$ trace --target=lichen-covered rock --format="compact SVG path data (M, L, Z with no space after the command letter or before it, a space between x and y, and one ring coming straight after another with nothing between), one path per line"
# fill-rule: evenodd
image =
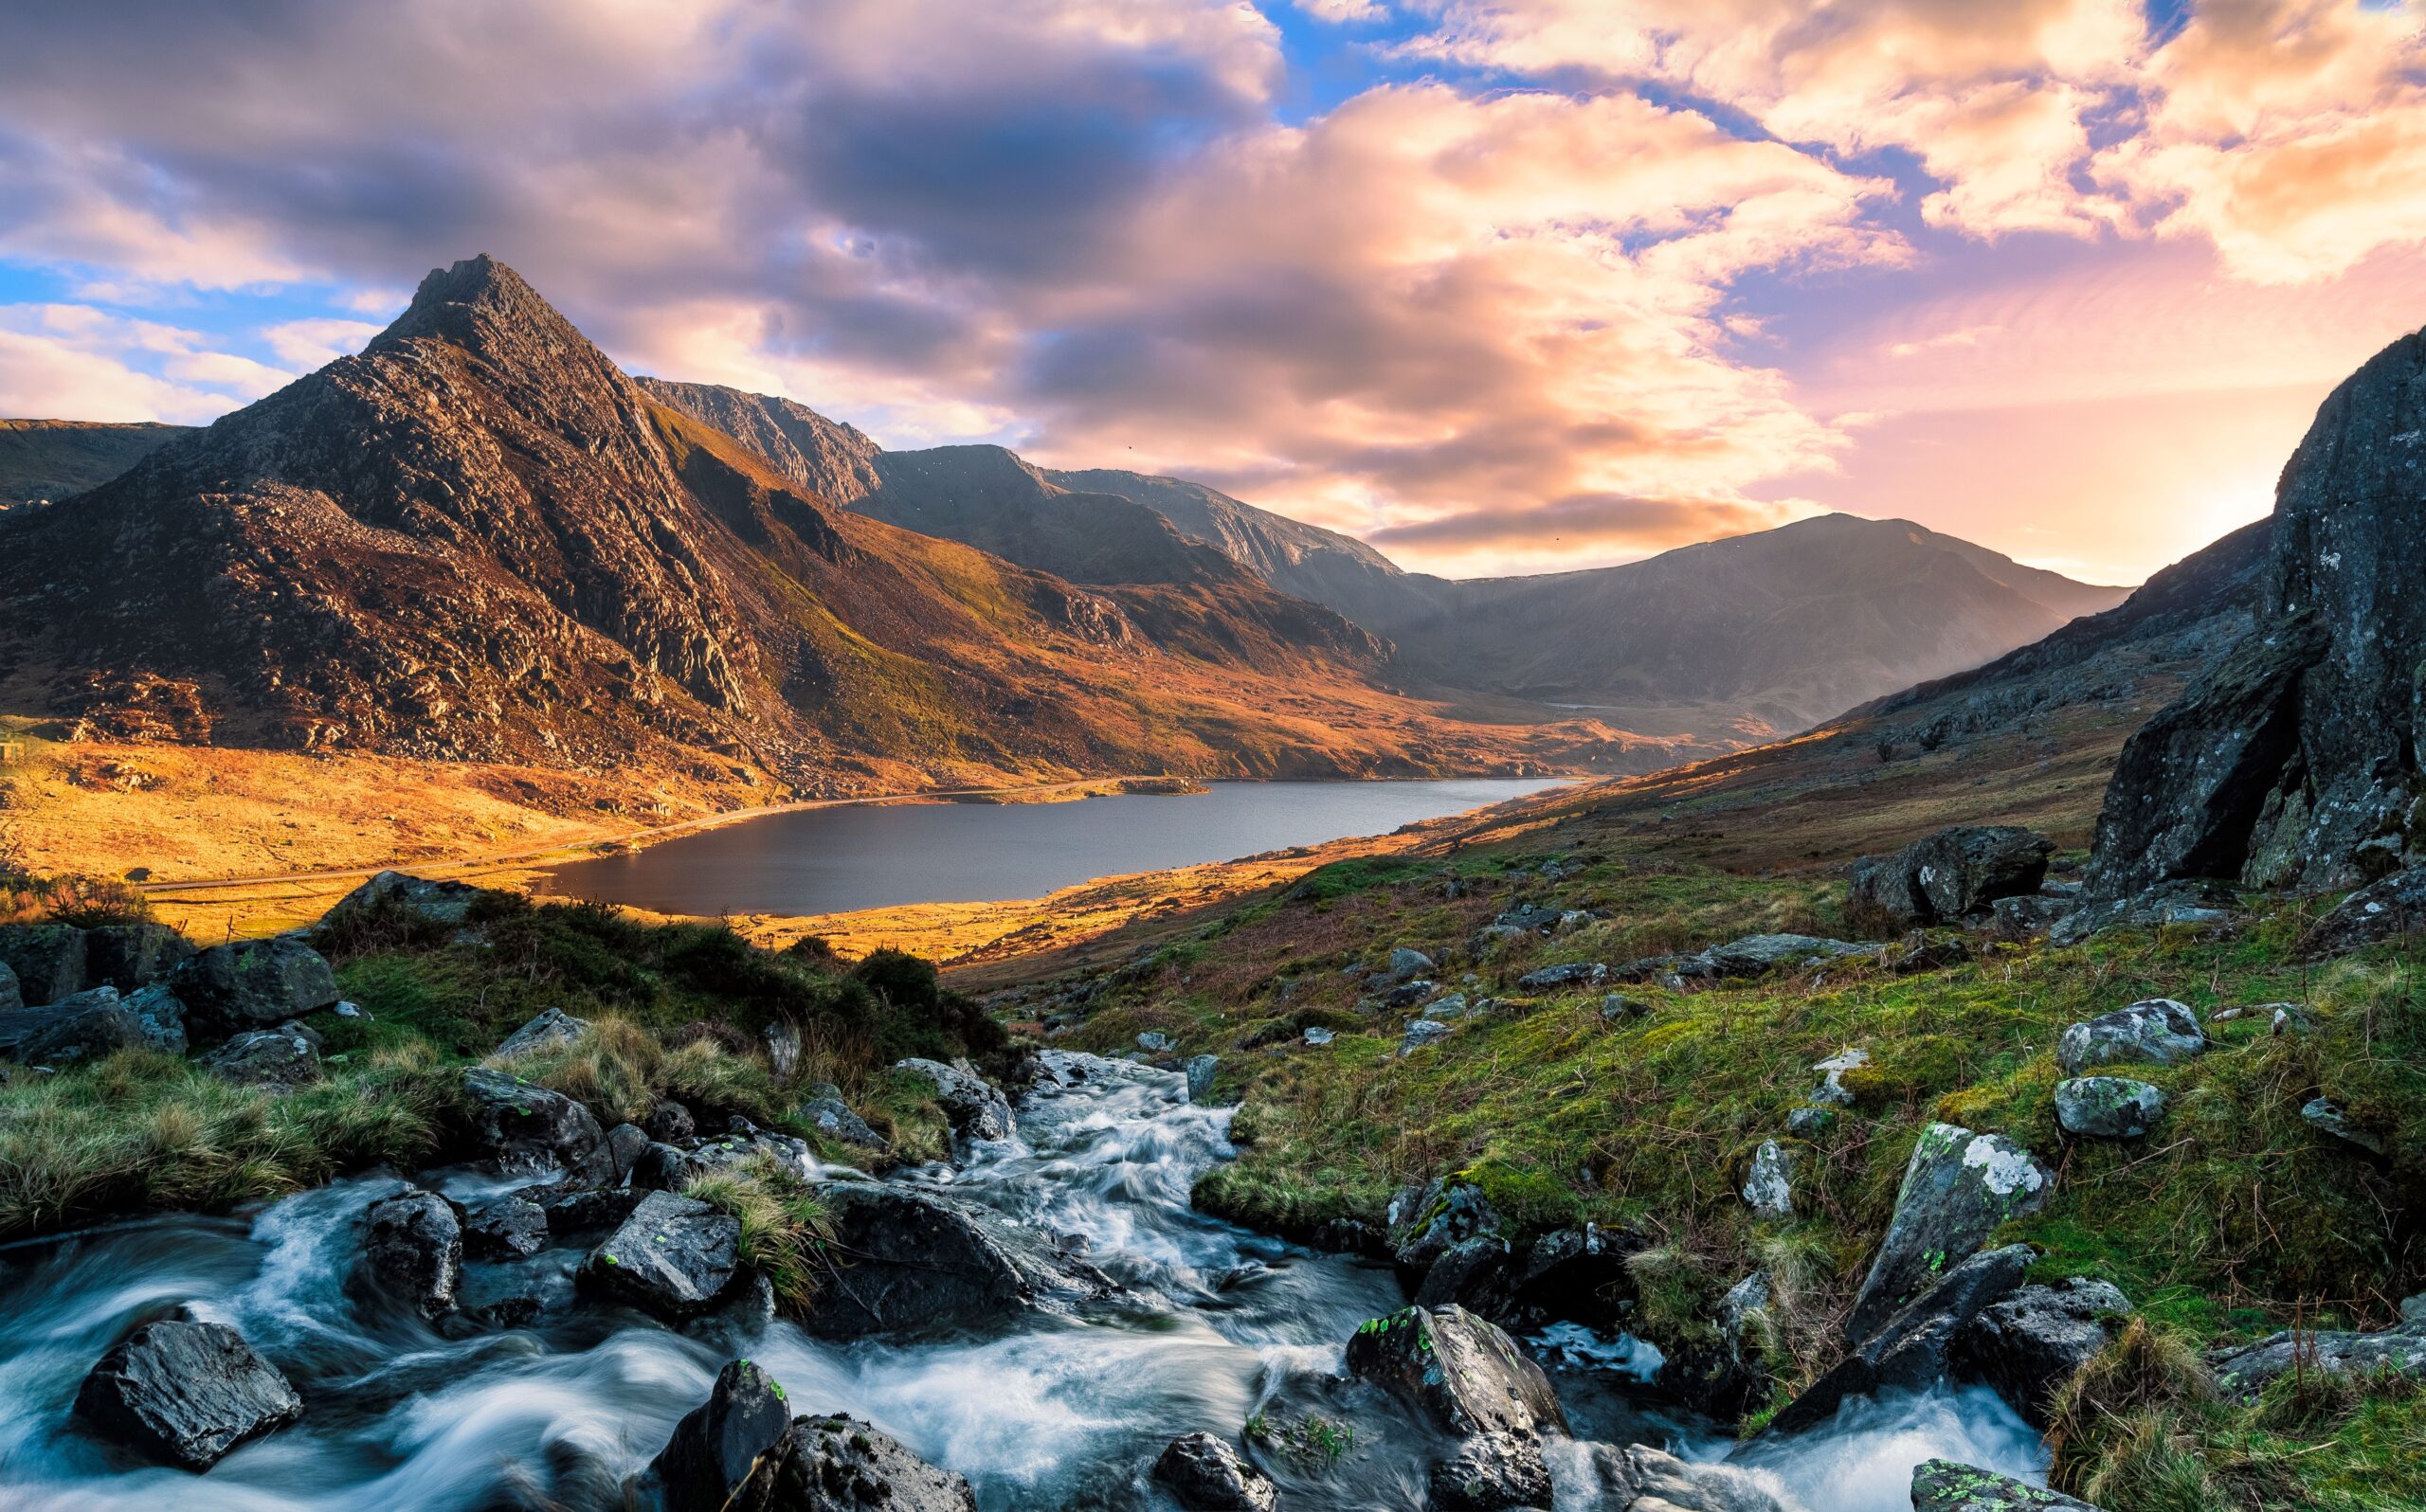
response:
M648 1192L611 1236L590 1252L579 1274L583 1283L666 1319L679 1319L704 1312L719 1299L733 1280L738 1262L739 1220L697 1200L663 1192Z
M664 1100L657 1103L643 1123L643 1130L652 1141L677 1145L697 1136L696 1120L690 1110L679 1102Z
M2088 1138L2128 1139L2144 1136L2153 1128L2162 1116L2165 1101L2161 1089L2145 1082L2121 1077L2096 1076L2066 1079L2058 1084L2054 1098L2058 1125L2067 1133Z
M1428 1017L1419 1017L1408 1022L1403 1031L1400 1052L1402 1055L1409 1054L1418 1050L1439 1043L1454 1033L1453 1025Z
M1793 1211L1793 1177L1795 1162L1793 1153L1775 1140L1764 1141L1755 1150L1740 1192L1745 1201L1758 1215L1774 1218L1791 1217Z
M2213 1352L2208 1359L2219 1389L2244 1399L2254 1399L2274 1379L2293 1372L2371 1377L2397 1377L2414 1379L2426 1377L2426 1319L2406 1319L2397 1326L2378 1332L2314 1330L2278 1333L2250 1344Z
M2076 1276L2055 1286L2029 1285L1982 1309L1956 1336L1951 1359L1957 1375L1988 1382L2027 1421L2043 1431L2048 1426L2054 1394L2111 1341L2114 1319L2129 1312L2129 1303L2112 1284Z
M138 921L134 923L95 927L84 930L84 979L93 985L114 984L124 997L131 997L140 989L163 982L179 965L196 953L196 946L174 928L157 922Z
M2163 883L2117 898L2082 900L2056 920L2048 932L2053 945L2073 946L2097 935L2118 930L2150 931L2170 927L2194 927L2217 931L2231 927L2238 898L2229 887L2207 880L2181 879Z
M2037 1211L2048 1197L2053 1178L2028 1151L1998 1135L1978 1133L1935 1122L1925 1128L1907 1165L1890 1227L1845 1325L1847 1337L1857 1345L1978 1249L2001 1224Z
M2299 943L2299 953L2311 958L2345 954L2386 940L2409 938L2426 931L2426 866L2414 866L2393 873L2357 891L2314 924Z
M1875 958L1882 950L1878 945L1845 942L1792 933L1770 933L1744 937L1681 959L1675 968L1685 977L1727 978L1758 976L1786 967L1813 964L1847 958Z
M154 982L121 998L122 1004L135 1017L147 1046L168 1055L184 1055L190 1045L184 1006L164 984Z
M1188 1099L1191 1104L1204 1105L1209 1098L1220 1065L1220 1056L1210 1053L1201 1053L1188 1059L1185 1067Z
M2308 1102L2301 1108L2301 1117L2319 1131L2377 1156L2383 1156L2388 1148L2381 1136L2353 1122L2342 1107L2327 1098L2320 1096Z
M1393 1198L1386 1215L1394 1257L1402 1270L1420 1275L1451 1248L1474 1237L1502 1235L1509 1226L1478 1187L1470 1182L1436 1179L1419 1191L1411 1187Z
M375 1202L364 1213L362 1256L351 1279L357 1297L380 1305L397 1307L432 1321L455 1309L462 1273L463 1233L460 1217L452 1203L435 1192L413 1189Z
M990 1143L1010 1138L1017 1126L1009 1104L1003 1092L966 1065L948 1065L933 1060L914 1057L896 1062L896 1069L914 1071L929 1080L936 1089L937 1097L956 1138Z
M344 939L384 916L397 917L425 928L444 929L463 926L483 890L457 881L420 878L395 871L382 871L344 896L323 915L315 931L321 939Z
M884 1149L887 1143L832 1088L819 1088L816 1094L799 1107L796 1116L829 1137L842 1143L871 1149Z
M1350 1375L1379 1385L1438 1431L1460 1441L1456 1449L1432 1468L1431 1486L1436 1504L1478 1512L1541 1504L1550 1485L1539 1443L1542 1432L1566 1432L1567 1421L1545 1373L1504 1331L1460 1306L1412 1307L1366 1323L1349 1341L1346 1359Z
M333 1007L340 998L328 961L299 939L282 937L212 946L185 961L169 976L168 987L186 1007L188 1032L205 1043L253 1028L276 1025Z
M2014 1293L2036 1254L2028 1246L2017 1245L1970 1256L1951 1266L1941 1280L1859 1341L1854 1350L1776 1415L1772 1426L1780 1432L1802 1432L1826 1423L1848 1400L1888 1390L1924 1390L1948 1377L1957 1340L1985 1307Z
M517 1029L498 1046L493 1057L507 1060L544 1050L571 1044L591 1029L588 1021L566 1013L560 1008L552 1007L544 1010Z
M662 1496L665 1512L721 1512L790 1428L790 1414L783 1388L751 1360L736 1359L721 1368L706 1402L683 1417L647 1472Z
M495 1170L510 1174L560 1168L576 1182L594 1185L611 1179L613 1163L595 1118L583 1104L501 1071L484 1067L466 1070L462 1081L477 1146Z
M147 1324L108 1352L82 1382L76 1401L77 1413L107 1435L154 1458L197 1471L206 1469L242 1444L298 1420L304 1407L292 1386L230 1326L177 1317Z
M1913 1471L1910 1494L1914 1512L2099 1512L2098 1508L2071 1497L2037 1487L1997 1473L1939 1458L1922 1462Z
M0 965L5 965L17 986L21 1006L42 1007L81 992L94 983L86 977L86 939L82 930L62 924L0 926Z
M1405 946L1399 946L1390 950L1385 968L1387 973L1394 981L1404 981L1432 974L1438 967L1433 958L1421 951Z
M2171 999L2145 999L2068 1027L2057 1041L2057 1062L2067 1073L2076 1075L2089 1067L2114 1064L2176 1064L2204 1052L2210 1047L2195 1009Z
M273 1029L250 1030L235 1035L206 1056L202 1064L221 1078L243 1085L292 1088L318 1081L322 1074L320 1035L299 1023L286 1023Z
M1270 1480L1240 1454L1231 1445L1207 1432L1192 1432L1174 1439L1156 1459L1152 1473L1191 1512L1274 1512L1277 1492Z
M788 1084L798 1074L804 1053L804 1043L799 1024L779 1018L769 1023L761 1031L760 1041L771 1073L778 1085Z
M1998 899L2035 892L2044 880L2053 841L2016 826L1958 826L1935 832L1891 856L1865 856L1852 868L1850 905L1877 912L1899 928L1955 922L1984 909Z
M811 1332L833 1339L978 1326L1031 1310L1057 1311L1110 1293L1112 1283L1093 1267L1059 1251L1032 1230L1013 1227L976 1208L937 1195L892 1184L839 1182L822 1191L833 1228L835 1263L803 1322Z
M1711 1320L1716 1339L1710 1343L1687 1342L1665 1352L1655 1381L1661 1390L1697 1411L1723 1421L1732 1421L1767 1395L1770 1379L1769 1352L1776 1336L1773 1293L1768 1275L1758 1271L1740 1280L1723 1296Z
M1523 991L1541 992L1597 985L1607 979L1610 969L1605 963L1590 962L1566 963L1546 967L1525 974L1518 979L1517 987Z
M839 1416L796 1418L726 1505L726 1512L978 1512L974 1492L965 1479L926 1463L891 1437L862 1421Z

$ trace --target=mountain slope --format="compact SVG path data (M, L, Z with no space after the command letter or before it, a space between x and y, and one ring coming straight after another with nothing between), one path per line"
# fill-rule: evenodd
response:
M122 423L49 420L0 420L0 510L25 502L60 499L88 490L118 475L153 450L186 432L188 427L148 423Z
M398 322L364 350L160 450L73 504L0 522L0 707L68 716L97 735L609 768L658 762L715 775L753 765L816 787L1027 771L1411 772L1490 764L1536 733L1456 728L1368 686L1372 642L1352 631L1327 639L1271 615L1321 612L1269 593L1241 609L1218 588L1190 583L1088 590L975 550L834 509L719 432L655 403L509 269L481 258L430 275Z

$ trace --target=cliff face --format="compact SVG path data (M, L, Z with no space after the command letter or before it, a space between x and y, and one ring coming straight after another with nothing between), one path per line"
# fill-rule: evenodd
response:
M2328 889L2351 886L2415 859L2421 723L2426 721L2426 598L2417 591L2426 578L2426 333L2398 340L2333 391L2278 481L2262 606L2250 636L2127 746L2103 807L2090 878L2108 896L2182 876L2233 876L2252 886Z

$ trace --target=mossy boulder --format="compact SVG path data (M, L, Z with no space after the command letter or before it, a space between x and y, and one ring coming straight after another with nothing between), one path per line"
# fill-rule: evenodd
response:
M2045 1490L1997 1473L1945 1460L1931 1459L1915 1467L1910 1490L1914 1512L2100 1512L2094 1506L2059 1493Z
M1979 1133L1948 1124L1933 1123L1924 1129L1908 1162L1890 1226L1846 1324L1848 1340L1860 1344L1906 1305L1944 1278L1949 1269L1974 1253L2001 1224L2037 1212L2047 1201L2054 1178L2028 1150L1999 1135Z
M2066 1079L2055 1088L2055 1104L2057 1125L2067 1133L2087 1138L2131 1139L2148 1134L2162 1116L2166 1103L2163 1091L2149 1083L2122 1077L2094 1076Z

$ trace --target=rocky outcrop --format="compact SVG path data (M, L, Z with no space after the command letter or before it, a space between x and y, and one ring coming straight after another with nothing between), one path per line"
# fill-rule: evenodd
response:
M2311 958L2343 954L2389 940L2405 940L2426 928L2426 867L2407 867L2358 890L2313 925L2299 944L2300 954Z
M1411 1187L1392 1199L1387 1215L1393 1257L1403 1273L1420 1276L1451 1249L1473 1238L1502 1235L1509 1227L1479 1188L1469 1182L1437 1179L1419 1191Z
M1015 1121L1005 1095L965 1064L950 1065L925 1058L910 1058L897 1063L897 1069L914 1071L931 1082L956 1138L988 1143L1009 1138L1015 1130Z
M1771 1218L1789 1218L1793 1213L1793 1177L1796 1162L1794 1153L1775 1140L1762 1142L1755 1151L1740 1192L1745 1201L1758 1216Z
M1951 1267L1971 1256L2001 1224L2039 1210L2047 1198L2053 1179L2028 1151L1998 1135L1977 1133L1936 1122L1925 1128L1907 1165L1889 1229L1844 1327L1849 1340L1857 1345L1883 1327L1900 1309L1940 1281Z
M738 1263L739 1221L697 1200L662 1192L647 1193L609 1238L593 1250L581 1268L580 1279L585 1284L665 1319L693 1317L713 1307L733 1281Z
M1221 1063L1220 1056L1210 1053L1202 1053L1188 1058L1184 1068L1190 1104L1204 1105L1209 1099Z
M2088 1138L2119 1139L2140 1138L2151 1130L2163 1114L2165 1100L2161 1089L2148 1083L2128 1078L2097 1076L2062 1080L2055 1089L2055 1103L2057 1124L2066 1133Z
M1207 1432L1192 1432L1174 1439L1155 1460L1153 1478L1167 1487L1189 1512L1274 1512L1277 1494L1273 1483L1227 1443Z
M2030 1486L2007 1476L1946 1460L1934 1459L1923 1462L1913 1471L1910 1494L1914 1512L2099 1512L2099 1508L2059 1493Z
M145 1046L148 1042L141 1023L124 1005L115 988L103 986L81 992L42 1008L21 1010L0 1024L0 1043L11 1033L17 1036L7 1052L26 1065L56 1067L101 1058L118 1050Z
M1566 1432L1567 1421L1545 1373L1500 1328L1457 1305L1430 1309L1412 1307L1365 1323L1348 1343L1347 1361L1350 1375L1380 1386L1436 1430L1459 1442L1452 1454L1434 1465L1430 1480L1435 1505L1477 1511L1547 1504L1550 1486L1539 1442L1543 1432Z
M1951 1361L1958 1376L1988 1382L2027 1421L2043 1431L2048 1428L2054 1395L2110 1341L2114 1321L2130 1310L2121 1290L2103 1281L2075 1277L2055 1286L2028 1285L1982 1309L1955 1337Z
M1861 1340L1854 1350L1776 1415L1774 1430L1789 1433L1805 1431L1827 1422L1849 1400L1892 1389L1922 1390L1946 1379L1957 1341L1985 1307L2014 1293L2036 1254L2029 1247L2018 1245L1973 1255L1952 1266L1935 1285Z
M551 1234L547 1210L520 1194L510 1193L480 1202L462 1216L462 1229L464 1253L479 1259L526 1259L547 1246Z
M235 1035L203 1059L206 1067L224 1079L244 1085L291 1088L320 1080L322 1036L299 1023L287 1023L272 1029L247 1031Z
M184 1055L190 1047L184 1006L164 984L156 983L136 990L121 999L124 1007L135 1016L147 1046L168 1055Z
M2034 893L2043 883L2054 844L2045 837L2016 826L1959 826L1939 831L1889 856L1864 856L1852 867L1849 908L1871 912L1898 928L1959 922L1983 911L1998 899Z
M499 1044L494 1053L495 1059L509 1060L545 1050L570 1045L590 1030L590 1022L552 1007L541 1012L517 1029Z
M462 927L484 890L469 884L448 880L424 878L394 871L381 871L338 901L320 919L314 932L322 941L356 939L378 930L384 921L394 921L414 931L445 931Z
M2170 999L2147 999L2068 1027L2058 1038L2057 1062L2067 1073L2076 1074L2091 1067L2116 1064L2175 1064L2202 1053L2210 1046L2195 1009Z
M821 1084L796 1112L796 1116L834 1140L862 1148L881 1150L888 1144L841 1096L839 1089Z
M168 979L169 988L185 1006L189 1032L203 1041L220 1039L248 1029L272 1026L333 1007L340 999L329 962L299 939L283 937L225 945L201 951L176 968Z
M839 1339L977 1325L1029 1310L1058 1311L1111 1292L1111 1282L1084 1261L1062 1252L1033 1232L1004 1223L974 1207L898 1185L849 1182L827 1185L822 1192L833 1229L831 1271L802 1322L813 1334Z
M926 1463L891 1437L866 1423L845 1416L802 1417L795 1419L726 1504L726 1512L978 1512L974 1492L964 1478Z
M174 1317L145 1325L104 1355L79 1389L75 1409L83 1419L112 1438L152 1457L194 1471L205 1470L240 1445L299 1419L304 1404L282 1375L256 1353L236 1330L219 1323Z
M2291 1372L2359 1377L2426 1378L2426 1318L2408 1318L2395 1327L2378 1332L2318 1330L2278 1333L2248 1345L2215 1352L2208 1359L2219 1388L2242 1399L2253 1399L2273 1380Z
M456 1309L462 1276L465 1236L455 1206L436 1192L412 1190L380 1200L365 1211L361 1259L351 1279L357 1297L379 1305L399 1308L431 1321Z
M739 1359L727 1363L718 1374L707 1401L683 1417L647 1473L661 1492L665 1512L721 1512L791 1427L784 1390L754 1362Z
M1609 978L1622 981L1657 981L1672 978L1681 981L1759 977L1782 969L1820 965L1844 958L1878 958L1884 948L1878 945L1844 942L1793 933L1770 933L1745 937L1693 952L1639 959L1610 968Z
M2088 879L2097 895L2117 898L2174 877L2236 877L2250 886L2317 890L2359 886L2404 864L2410 808L2420 793L2418 664L2426 658L2426 606L2415 588L2426 567L2426 533L2416 526L2426 476L2426 334L2406 336L2377 355L2329 396L2278 481L2267 584L2257 625L2244 642L2133 737L2120 756L2098 823Z
M575 1182L594 1184L610 1179L613 1163L595 1118L583 1104L503 1071L484 1067L466 1071L462 1080L476 1145L492 1168L509 1174L560 1169Z

